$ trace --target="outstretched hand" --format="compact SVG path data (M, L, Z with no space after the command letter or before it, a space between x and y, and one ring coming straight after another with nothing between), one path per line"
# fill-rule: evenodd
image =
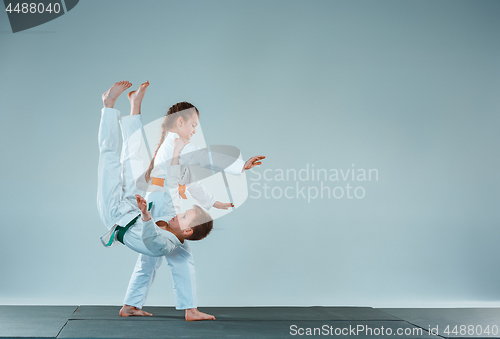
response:
M138 207L139 208L141 212L143 217L142 216L143 221L148 221L151 217L150 213L147 208L147 203L145 199L141 196L137 194L135 195Z
M218 201L217 201L213 204L213 208L214 207L218 209L222 209L226 210L230 207L234 207L235 206L231 203L222 203Z
M254 167L262 164L261 160L266 158L264 157L266 156L253 156L255 157L251 157L245 164L242 171L243 173L243 170L248 170L253 168Z

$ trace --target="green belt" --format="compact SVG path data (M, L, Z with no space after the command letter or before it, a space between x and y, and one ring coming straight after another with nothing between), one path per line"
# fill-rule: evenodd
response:
M123 238L125 234L128 230L137 220L141 214L139 214L125 226L124 227L120 226L117 225L113 233L110 238L109 242L106 246L110 246L113 241L115 232L117 236L117 240L123 244ZM148 211L151 210L153 204L151 201L148 205Z
M117 240L123 244L123 238L128 229L136 222L140 215L140 214L137 216L126 225L125 227L119 226L116 227L115 232L117 232Z

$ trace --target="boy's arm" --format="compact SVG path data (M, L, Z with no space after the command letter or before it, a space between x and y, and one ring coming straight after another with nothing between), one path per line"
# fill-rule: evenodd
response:
M149 220L143 223L142 234L142 240L147 249L155 256L161 256L166 255L173 251L180 243L176 236L171 233L167 231L162 232L166 234L160 234L161 231L159 227L154 224L153 219L149 219Z
M177 237L171 233L166 231L162 235L160 229L155 224L150 213L147 209L147 201L141 196L136 194L137 204L141 211L143 224L142 233L142 240L147 249L155 256L160 256L165 255L173 251L177 246L181 244Z
M142 220L145 222L151 219L151 215L149 211L148 212L147 204L146 200L141 196L137 194L135 195L138 207L140 209L142 216Z

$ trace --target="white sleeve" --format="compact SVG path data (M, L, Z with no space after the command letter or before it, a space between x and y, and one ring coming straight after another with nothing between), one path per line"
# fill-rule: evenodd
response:
M227 173L239 176L243 173L243 169L245 164L245 161L240 159L236 159L236 161L224 170Z
M216 201L216 198L198 181L197 181L187 185L187 189L192 197L204 208L208 211L213 205Z
M205 168L214 170L221 173L223 171L235 175L241 175L245 162L243 161L221 153L213 152L209 153L207 149L200 150L192 144L188 144L182 149L179 160L180 165L189 166L199 166Z
M147 249L155 256L160 256L168 254L174 250L180 243L177 237L173 234L167 231L163 232L154 222L152 218L149 221L143 222L142 233L142 240Z

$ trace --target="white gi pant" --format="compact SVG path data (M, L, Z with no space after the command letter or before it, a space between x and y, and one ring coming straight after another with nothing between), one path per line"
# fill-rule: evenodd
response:
M138 153L138 149L129 149L128 140L133 133L142 127L141 115L119 117L120 113L117 109L103 108L102 112L98 138L99 142L98 188L97 201L98 209L101 220L110 230L115 224L124 226L140 213L136 201L135 194L140 194L144 196L144 192L138 190L134 182L131 159ZM134 225L126 232L123 240L126 246L137 252L141 253L138 260L126 293L124 304L141 308L145 301L148 290L154 279L156 271L160 265L163 257L152 257L141 240L142 221L140 217ZM184 243L165 256L171 271L174 287L174 293L176 309L196 308L196 291L194 261L188 243ZM118 155L119 133L119 121L122 128L122 136L123 142L121 160ZM134 148L134 143L129 146Z

